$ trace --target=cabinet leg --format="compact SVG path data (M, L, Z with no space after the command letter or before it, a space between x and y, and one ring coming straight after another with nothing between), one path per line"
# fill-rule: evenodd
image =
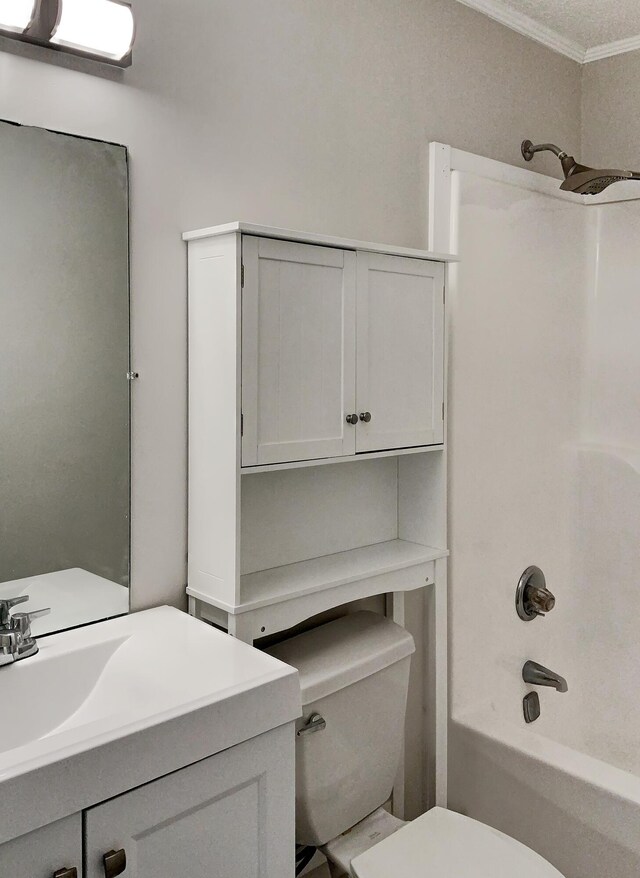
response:
M394 784L392 795L392 814L402 820L405 820L405 742L403 738L400 755L397 775ZM405 594L401 592L386 595L386 616L398 624L404 627L405 623Z
M429 647L431 671L427 678L433 680L433 736L435 804L442 807L447 807L448 743L448 606L447 559L441 559L436 562L435 582L431 604L432 618L429 634Z
M250 619L243 614L233 615L229 613L228 620L228 633L234 637L253 646L254 635L253 637L253 626Z

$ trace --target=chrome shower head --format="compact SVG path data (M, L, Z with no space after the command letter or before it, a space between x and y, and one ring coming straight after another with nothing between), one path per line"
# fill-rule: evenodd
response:
M526 161L531 161L535 153L542 151L551 151L560 159L565 178L560 187L561 190L586 195L598 195L612 183L628 180L640 180L640 172L614 169L594 169L578 164L574 158L553 144L541 144L535 145L529 140L524 140L521 146L522 155Z

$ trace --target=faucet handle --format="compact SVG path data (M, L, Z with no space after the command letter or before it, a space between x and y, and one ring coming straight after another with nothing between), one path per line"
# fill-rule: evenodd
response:
M550 612L555 606L556 600L554 595L545 587L530 585L525 588L524 600L525 598L525 606L531 611L535 612L540 615Z
M19 631L13 630L0 630L0 652L11 655L15 654L23 641L23 636Z
M16 631L26 640L32 637L31 630L31 623L37 619L46 616L51 613L51 607L30 612L16 613L11 616L11 620L12 628Z
M8 628L11 623L11 618L10 611L13 607L29 600L29 595L19 595L11 598L0 600L0 628Z
M547 588L544 573L539 567L532 565L526 569L520 578L516 590L516 610L519 618L525 621L530 621L552 611L556 603L555 595Z

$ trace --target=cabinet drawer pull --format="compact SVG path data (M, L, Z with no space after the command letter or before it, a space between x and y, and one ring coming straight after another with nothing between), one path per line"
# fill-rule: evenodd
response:
M124 848L116 851L112 850L103 855L104 871L105 878L114 878L124 872L126 868L126 854Z
M356 425L358 422L358 415L354 413L355 414L350 414L346 416L346 422L351 425Z
M68 868L64 867L53 874L52 878L78 878L78 873L76 867Z
M365 422L363 423L368 423L372 420L372 416L370 412L365 412L360 414L360 421Z

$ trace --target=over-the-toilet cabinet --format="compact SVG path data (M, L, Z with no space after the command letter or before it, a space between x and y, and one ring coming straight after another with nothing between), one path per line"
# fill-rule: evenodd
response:
M185 233L188 244L189 296L189 535L187 592L190 612L251 644L354 601L385 595L386 612L403 625L405 593L428 588L429 624L437 634L429 640L429 667L435 682L428 696L434 734L436 801L446 803L447 670L446 665L446 490L444 328L445 265L454 258L446 254L288 231L239 222ZM401 814L402 783L394 788L394 810Z
M243 234L242 241L243 276L241 329L242 467L346 456L362 453L440 444L443 440L444 338L444 266L438 262L358 250L349 250Z

